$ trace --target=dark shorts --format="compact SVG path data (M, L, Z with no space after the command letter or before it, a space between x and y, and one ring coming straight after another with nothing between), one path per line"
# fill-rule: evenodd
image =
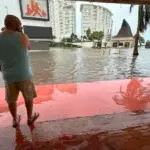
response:
M33 100L36 96L37 98L37 95L35 89L34 82L33 84L32 80L28 80L21 82L17 82L5 84L5 98L8 104L9 103L15 103L17 100L19 93L20 92L21 92L25 100L25 102L27 102Z

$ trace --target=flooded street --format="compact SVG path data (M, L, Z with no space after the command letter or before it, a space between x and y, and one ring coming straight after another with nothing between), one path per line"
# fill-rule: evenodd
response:
M0 100L0 126L3 130L0 131L1 136L0 141L0 147L2 150L9 149L34 149L38 150L44 147L45 150L52 149L70 150L75 148L88 150L104 150L108 149L121 150L125 147L126 150L142 150L146 148L150 149L149 131L150 113L150 78L122 80L116 80L117 79L124 79L134 77L148 77L150 74L150 60L149 62L150 51L148 50L141 49L140 54L137 58L132 58L132 50L112 50L111 55L109 50L105 51L93 49L52 49L49 51L33 51L29 53L34 75L34 80L36 84L36 89L38 96L34 101L34 110L40 113L40 116L36 122L35 126L28 128L26 125L27 116L22 95L18 96L17 107L17 113L21 115L21 128L15 130L11 127L12 119L5 101L5 92L4 88L0 88L1 97ZM75 83L77 82L94 82L92 83ZM2 78L1 76L0 84L3 86ZM114 80L116 81L101 81L103 80Z
M87 82L92 82L96 81L107 80L124 79L134 77L148 77L150 74L150 59L149 61L150 54L150 50L146 50L141 48L140 55L136 58L132 58L132 49L120 50L120 52L116 49L110 51L105 49L105 51L96 49L67 49L57 48L53 48L48 51L38 51L40 52L34 51L29 53L32 65L33 72L34 74L34 78L35 84L51 84L64 83ZM0 73L0 85L3 86L3 81Z

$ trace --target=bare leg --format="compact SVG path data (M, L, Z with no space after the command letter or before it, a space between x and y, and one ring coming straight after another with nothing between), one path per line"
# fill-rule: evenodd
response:
M17 122L17 110L16 106L17 108L16 103L11 103L9 104L8 104L10 112L13 118L14 122Z
M25 103L27 112L28 120L31 120L32 119L33 107L33 100L29 101L26 101Z
M11 114L13 118L13 127L16 128L19 124L21 119L20 115L17 115L17 108L16 103L11 103L9 104L8 105L9 109Z
M39 114L37 113L33 113L33 100L36 96L36 92L34 86L34 85L31 80L26 80L28 81L25 81L20 84L20 88L25 100L26 110L27 110L27 114L28 122L27 120L28 125L29 125L33 124L35 120L39 117Z
M34 100L25 102L27 111L28 121L27 120L28 125L32 125L36 120L39 116L39 113L33 113L33 101Z

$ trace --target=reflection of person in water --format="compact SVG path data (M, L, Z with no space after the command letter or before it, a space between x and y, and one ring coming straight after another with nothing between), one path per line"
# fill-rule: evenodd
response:
M123 92L122 90L122 86L120 89L120 97L117 95L116 94L113 98L115 102L119 105L123 105L124 106L128 109L132 111L140 111L145 109L148 103L149 101L150 103L150 87L146 87L142 85L142 80L138 79L131 79L131 80L127 86L126 92Z
M59 91L64 93L65 92L69 92L67 93L73 94L77 93L77 84L75 83L71 84L66 84L68 85L59 84L54 86L59 90Z
M32 147L32 141L30 141L27 139L28 138L23 135L21 130L19 126L16 128L16 143L15 150L17 150L21 149L25 147L27 148ZM33 124L31 127L30 125L30 131L32 137L32 133L35 127L34 126Z

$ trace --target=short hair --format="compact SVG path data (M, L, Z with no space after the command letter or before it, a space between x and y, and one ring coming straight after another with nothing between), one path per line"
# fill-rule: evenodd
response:
M14 15L6 15L5 19L4 20L4 24L7 29L15 30L15 32L18 27L19 26L21 26L21 22L19 18Z

